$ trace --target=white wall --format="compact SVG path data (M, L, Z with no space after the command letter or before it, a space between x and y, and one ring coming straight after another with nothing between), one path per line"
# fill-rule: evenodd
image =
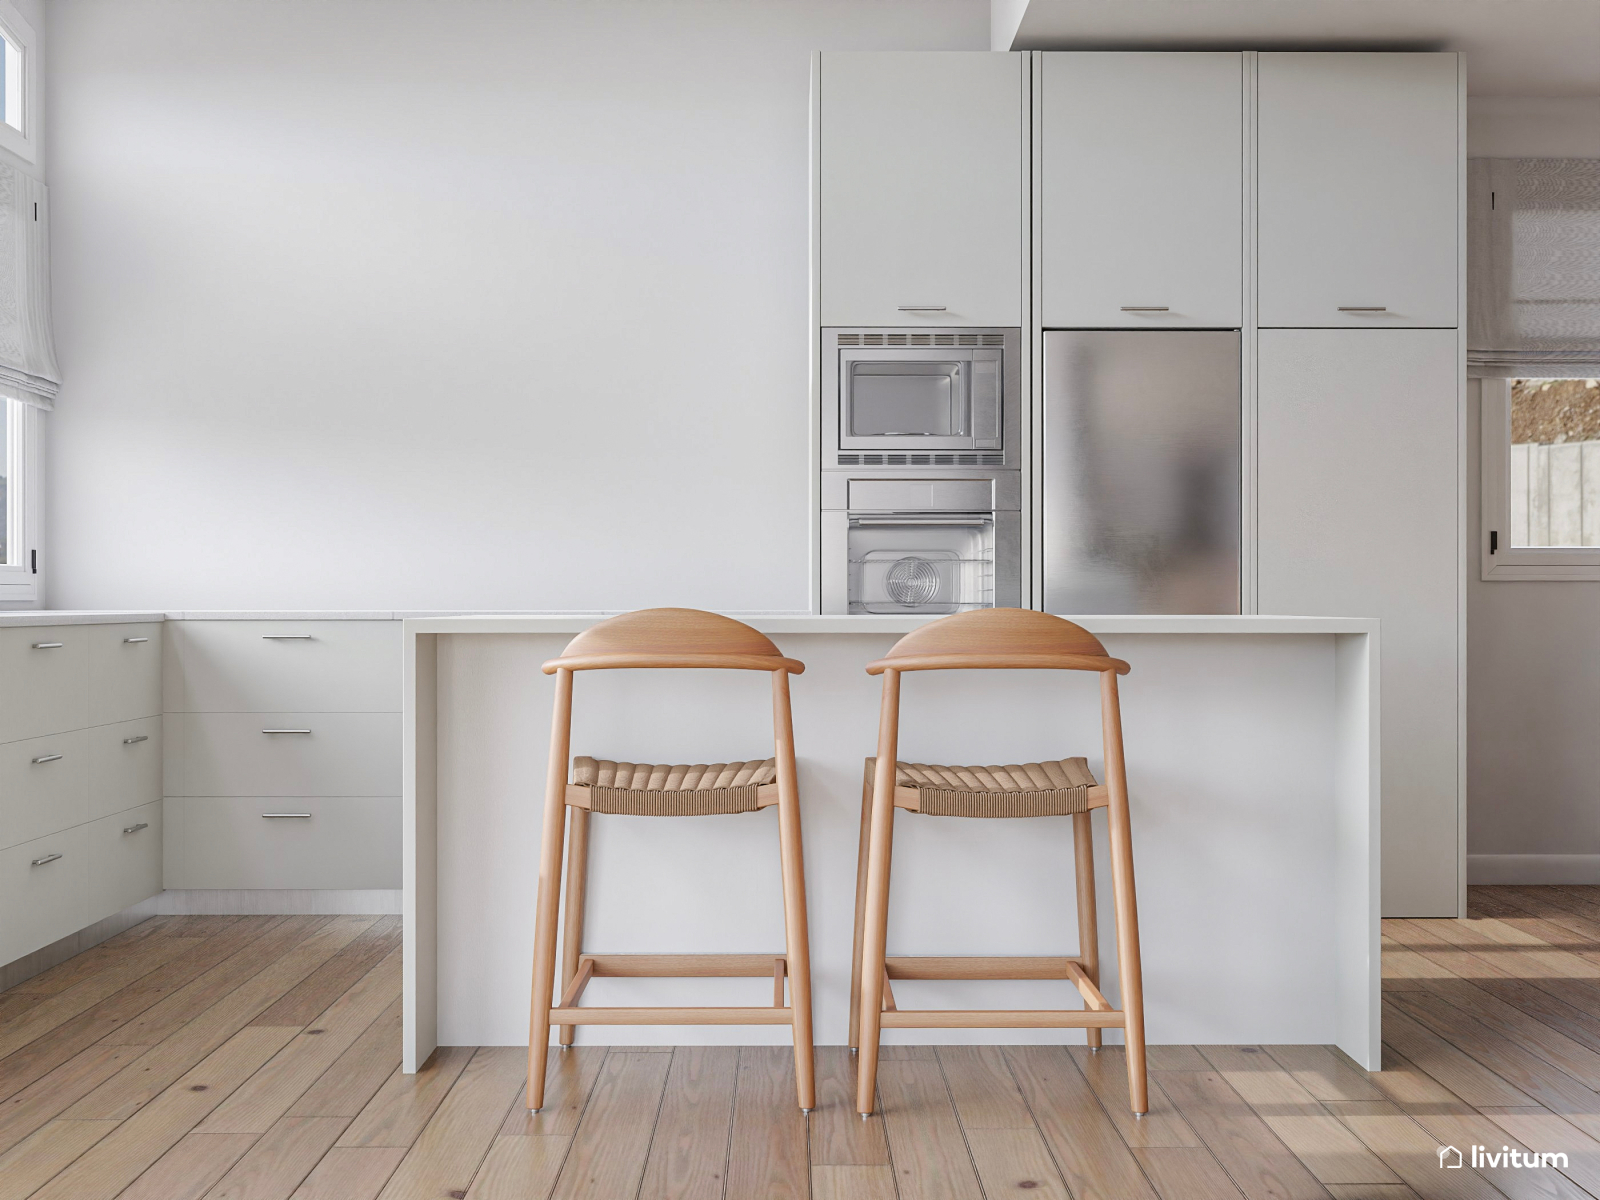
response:
M65 382L49 434L48 597L51 607L568 609L676 603L730 609L803 609L807 602L807 164L809 52L827 48L986 49L990 32L987 0L636 2L51 0L47 55L56 329Z

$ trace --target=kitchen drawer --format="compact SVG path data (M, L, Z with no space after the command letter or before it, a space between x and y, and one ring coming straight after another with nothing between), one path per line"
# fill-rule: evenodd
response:
M88 646L92 625L0 628L0 743L81 728L88 724L87 685Z
M76 826L88 819L88 782L91 770L87 731L78 731L0 744L0 845L11 846Z
M88 725L101 725L157 715L162 712L162 623L149 623L134 625L88 625Z
M273 712L269 713L173 713L164 717L168 768L166 794L182 796L364 796L397 794L401 789L401 719L399 713Z
M163 890L163 824L162 801L158 801L106 816L83 826L87 872L84 925L110 916Z
M163 792L162 717L151 717L95 727L83 732L88 748L88 785L86 819L95 819L161 800Z
M401 800L397 797L276 798L170 797L165 801L166 833L166 888L237 889L395 889L402 886ZM307 816L265 817L264 813L299 813Z
M285 711L398 712L401 708L402 672L401 622L397 621L197 621L168 622L166 712L266 712Z
M83 898L87 869L83 826L0 850L0 963L7 963L75 932L87 923Z

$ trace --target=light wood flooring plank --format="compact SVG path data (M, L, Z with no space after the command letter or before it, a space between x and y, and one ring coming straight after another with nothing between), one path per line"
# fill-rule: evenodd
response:
M286 1043L293 1030L259 1027L242 1030L121 1124L36 1194L38 1200L110 1200L164 1154Z
M1129 1095L1125 1053L1122 1047L1106 1047L1094 1054L1085 1046L1068 1047L1071 1057L1100 1100L1106 1112L1129 1147L1196 1147L1203 1144L1158 1088L1149 1088L1149 1111L1141 1118L1134 1118Z
M734 1128L729 1161L727 1200L804 1200L807 1195L808 1153L806 1116L799 1111L793 1064L793 1050L786 1046L741 1047L734 1108Z
M1364 1072L1335 1047L1319 1045L1274 1045L1262 1047L1318 1101L1335 1100L1345 1101L1382 1100L1383 1094Z
M1385 1001L1382 1013L1382 1028L1385 1047L1420 1067L1463 1100L1472 1105L1509 1106L1528 1105L1536 1103L1531 1097L1431 1030Z
M332 954L369 923L372 918L334 918L325 926L172 1033L110 1079L77 1102L65 1115L81 1119L123 1118L129 1116L197 1062L248 1025L252 1018ZM289 1028L291 1037L299 1029Z
M1032 1200L1072 1200L1037 1127L1024 1128L982 1128L967 1130L968 1146L986 1197L996 1198L1022 1191Z
M375 1200L407 1151L400 1147L334 1147L328 1150L316 1167L293 1194L291 1200Z
M516 1047L482 1047L476 1052L381 1193L382 1200L430 1200L457 1191L466 1192L511 1107L521 1093L526 1081L526 1052Z
M1268 1054L1257 1047L1204 1046L1203 1052L1216 1070L1297 1157L1323 1183L1400 1183L1400 1179Z
M1201 1071L1209 1069L1209 1065L1197 1047L1190 1045L1146 1045L1147 1066L1150 1071L1176 1070L1193 1071Z
M347 1123L346 1118L305 1117L283 1119L272 1126L206 1195L206 1200L287 1200L331 1147Z
M401 993L400 954L398 948L373 968L287 1044L285 1048L209 1116L198 1131L210 1133L263 1133L276 1123L313 1084Z
M937 1058L893 1060L879 1063L878 1086L882 1101L883 1121L898 1185L904 1193L928 1200L979 1200L983 1192Z
M691 1046L674 1051L638 1200L721 1200L725 1189L732 1129L735 1082L740 1054L737 1047Z
M467 1195L467 1200L547 1200L563 1164L572 1140L570 1136L527 1134L523 1135L502 1135L497 1137Z
M1386 1101L1329 1102L1329 1107L1342 1120L1411 1187L1426 1200L1505 1200L1503 1193L1469 1167L1441 1170L1437 1156L1439 1143L1396 1106Z
M1134 1153L1163 1200L1242 1200L1242 1195L1207 1148L1200 1147L1152 1147L1135 1149Z
M0 1200L23 1200L54 1177L115 1128L116 1121L54 1121L0 1156Z
M256 1142L256 1135L202 1135L191 1133L181 1139L139 1176L136 1180L117 1200L200 1200Z
M407 1075L396 1069L348 1127L337 1144L341 1146L385 1146L410 1147L434 1113L473 1056L474 1050L469 1047L439 1047L418 1072Z
M386 915L378 918L257 1017L252 1023L264 1025L309 1025L332 1004L382 962L399 951L401 939L400 916Z
M606 1058L552 1195L562 1200L606 1200L634 1195L641 1181L657 1113L671 1062L670 1056L653 1053L620 1053L614 1047Z
M1157 1082L1249 1200L1325 1200L1329 1193L1217 1071L1161 1073Z
M1484 1116L1520 1144L1536 1152L1565 1153L1568 1157L1568 1164L1561 1172L1591 1194L1600 1194L1600 1142L1588 1136L1557 1115L1542 1109L1514 1108L1482 1109ZM1484 1143L1493 1147L1498 1139L1491 1138Z
M403 1023L403 1001L397 997L389 1006L292 1106L287 1115L302 1116L356 1116L400 1066Z
M1403 1184L1367 1184L1365 1185L1330 1185L1329 1189L1335 1200L1423 1200L1412 1188Z
M1033 1129L1035 1124L1006 1061L1003 1048L996 1046L943 1046L936 1049L948 1090L964 1129Z
M59 1115L79 1098L122 1069L142 1051L136 1048L111 1045L95 1045L89 1047L36 1082L0 1104L0 1154L7 1150Z
M544 1105L538 1113L528 1112L525 1102L513 1105L501 1131L505 1135L570 1136L576 1132L580 1118L609 1049L603 1046L575 1046L567 1050L551 1053L548 1059Z
M810 1155L813 1165L887 1167L890 1161L881 1115L881 1103L875 1107L880 1115L862 1121L855 1109L856 1070L854 1057L844 1046L818 1046L816 1050L817 1109L810 1118ZM857 1176L847 1172L836 1177L842 1181L854 1180ZM860 1179L871 1179L871 1174L862 1174Z
M1099 1103L1095 1094L1063 1046L1023 1046L1007 1048L1006 1055L1039 1129L1076 1200L1155 1200L1156 1195L1138 1162ZM1168 1061L1183 1061L1181 1054L1171 1054Z
M884 1165L817 1165L811 1167L812 1200L897 1200L893 1169Z

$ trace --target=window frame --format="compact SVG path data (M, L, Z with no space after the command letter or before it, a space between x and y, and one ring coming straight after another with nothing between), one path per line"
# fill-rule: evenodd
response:
M7 496L8 542L16 548L14 564L0 564L0 603L35 603L39 597L36 551L40 526L40 429L43 413L34 406L0 395L0 403L9 407L17 435L9 444L10 459L7 465Z
M1481 380L1481 513L1480 546L1481 578L1485 581L1511 580L1538 581L1600 581L1600 547L1509 547L1510 510L1509 489L1511 434L1510 430L1511 382L1510 378L1486 378ZM1491 533L1502 533L1497 548L1491 553ZM1563 378L1559 375L1528 375L1540 378Z
M22 112L20 131L0 119L0 146L28 164L36 164L42 93L37 36L32 26L8 0L0 0L0 34L20 51L22 82L20 90Z

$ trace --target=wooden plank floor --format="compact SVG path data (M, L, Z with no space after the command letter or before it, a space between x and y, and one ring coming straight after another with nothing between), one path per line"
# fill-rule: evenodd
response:
M887 1047L880 1073L881 1115L863 1123L852 1111L853 1062L840 1047L818 1050L819 1110L808 1120L795 1109L791 1054L784 1048L581 1048L552 1056L546 1111L532 1116L522 1108L525 1052L518 1048L442 1048L419 1075L400 1074L400 922L391 916L156 917L0 995L0 1199L93 1200L548 1200L989 1200L1019 1192L1062 1200L1560 1200L1600 1196L1600 887L1472 888L1469 921L1385 921L1385 1070L1370 1075L1327 1046L1152 1046L1151 1114L1131 1120L1120 1052L1068 1047ZM1442 1143L1566 1153L1567 1167L1440 1170L1435 1152Z

